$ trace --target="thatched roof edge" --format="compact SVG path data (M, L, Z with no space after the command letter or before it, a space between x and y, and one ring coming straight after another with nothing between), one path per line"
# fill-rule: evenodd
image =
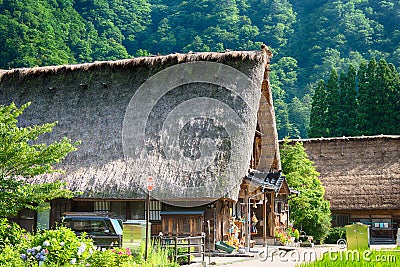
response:
M112 61L98 61L91 63L76 64L55 66L36 67L30 68L17 68L9 70L0 70L0 81L8 76L13 77L17 76L21 80L28 77L46 74L66 73L72 71L91 71L106 68L116 69L123 68L147 67L148 68L183 63L187 62L204 61L224 62L230 60L253 61L262 63L267 62L271 55L271 54L263 50L258 51L241 51L219 52L203 52L183 54L178 53L160 56L154 56L142 57Z
M358 140L377 139L400 139L400 135L385 135L381 134L383 135L363 136L365 135L359 136L351 136L335 137L323 138L325 137L317 138L295 139L290 139L287 141L292 142L305 142L324 141L328 142L331 141L350 140ZM279 143L283 143L285 141L283 140L279 140Z

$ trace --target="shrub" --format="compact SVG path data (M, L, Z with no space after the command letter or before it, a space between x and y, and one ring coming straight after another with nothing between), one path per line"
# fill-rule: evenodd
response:
M115 253L110 250L95 250L93 254L88 261L89 265L95 267L110 267L117 266L115 262Z
M128 263L130 263L133 259L131 250L128 248L117 248L110 250L115 254L115 258L116 266L123 266Z
M116 249L104 250L96 250L92 255L87 261L87 263L89 263L91 267L112 267L116 266L120 267L129 266L135 266L133 260L132 253L131 255L131 250L128 248L114 248Z
M289 238L286 231L282 230L283 229L279 229L275 231L275 235L274 236L277 240L278 241L283 245L284 245L288 242Z
M76 266L82 267L86 266L97 267L151 267L155 266L174 267L180 266L178 264L170 261L168 257L168 251L157 246L149 246L148 258L144 262L144 244L136 251L131 252L129 248L99 249L93 246L93 241L89 239L84 235L78 236L69 228L62 226L54 230L44 230L31 235L15 224L11 224L4 220L0 220L0 238L1 242L0 257L0 266L11 267L35 267L39 266L46 267L68 267Z
M170 260L167 249L162 249L160 245L161 244L153 244L149 245L148 257L146 261L144 261L145 247L144 241L139 248L140 249L136 252L139 254L136 254L135 261L138 265L138 266L145 267L163 266L164 267L179 267L179 264L176 263Z
M4 219L0 219L0 249L4 249L3 248L8 245L11 246L18 246L27 243L29 235L26 230L22 229L20 226L15 223L10 223L7 219L3 218Z
M330 229L327 236L324 241L324 243L329 244L336 244L338 239L346 238L346 232L345 227L334 227Z
M10 245L7 245L3 246L0 252L0 266L5 267L11 267L24 266L24 263L20 256L20 255L19 251L14 248L14 247Z
M34 247L26 249L25 253L21 253L20 258L24 261L25 265L31 266L42 265L45 260L48 253L48 250L45 248L40 247L42 246L36 246L38 247Z
M33 249L36 257L37 253L42 253L45 258L46 266L62 266L73 262L73 264L83 262L90 257L93 252L93 243L91 239L86 239L84 233L82 236L78 236L69 228L62 226L54 230L46 230L39 232L33 236L30 248L21 252L26 254L31 253Z
M183 246L179 245L177 249L177 253L178 257L177 256L176 263L179 265L186 264L190 264L194 257L193 255L190 255L190 260L188 255L184 255L187 254L189 254L189 248L186 246L184 245L187 245L187 241ZM169 247L167 251L168 251L168 258L170 258L172 260L176 259L175 258L175 248L173 247ZM192 254L195 250L194 246L190 247L190 251Z

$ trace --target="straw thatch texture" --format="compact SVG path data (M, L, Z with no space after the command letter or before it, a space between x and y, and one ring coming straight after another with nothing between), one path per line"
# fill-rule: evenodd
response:
M330 201L332 210L370 210L387 209L389 210L400 209L400 136L382 136L370 136L354 137L307 139L296 141L302 141L309 157L315 164L317 171L320 172L320 178L325 188L325 196Z
M147 177L151 175L155 177L157 194L162 194L167 191L162 197L191 198L190 191L202 187L207 188L212 184L228 192L227 196L236 199L241 179L246 173L250 159L260 97L261 86L266 68L269 62L269 54L264 51L252 52L202 53L179 54L85 64L0 71L0 104L8 104L14 102L18 105L28 102L33 102L20 119L20 126L59 121L52 133L44 137L45 142L52 142L66 135L69 139L82 141L78 151L70 154L60 167L65 170L66 174L47 175L35 178L33 182L61 180L66 181L69 189L83 192L82 198L104 198L127 199L142 198ZM145 118L139 117L137 105L132 106L132 99L143 101L145 110L145 102L152 99L157 92L153 90L144 91L140 98L135 98L147 81L171 67L193 62L207 62L220 63L244 74L250 82L251 86L245 89L240 97L234 96L232 92L225 92L223 86L196 83L179 85L162 95L154 105ZM176 166L174 159L168 162L160 141L161 131L172 130L163 128L161 124L170 119L169 123L181 123L178 133L181 141L178 146L182 147L187 156L196 159L205 148L212 147L217 156L205 170L188 173ZM235 137L214 119L204 119L204 115L213 107L205 106L198 116L189 122L171 120L169 114L176 110L182 111L182 103L193 105L193 110L199 109L198 98L216 99L207 103L221 102L228 103L239 116L235 119L243 121L243 126ZM132 158L124 156L123 130L125 126L136 131L135 126L139 127L144 120L145 124L146 147L141 153L132 152ZM243 87L243 80L216 72L215 77L233 81L229 86ZM130 111L136 111L132 114L138 116L127 125L124 118ZM185 68L182 79L190 79L191 75ZM170 183L181 183L174 187L162 184L164 180ZM236 147L234 138L243 140L240 147ZM127 142L136 142L134 134ZM203 194L206 200L215 196ZM239 153L241 159L235 161L235 155ZM200 142L206 138L206 147ZM152 173L147 173L147 168L152 168ZM267 111L273 112L271 106ZM272 145L276 139L269 141ZM163 77L167 79L177 77Z

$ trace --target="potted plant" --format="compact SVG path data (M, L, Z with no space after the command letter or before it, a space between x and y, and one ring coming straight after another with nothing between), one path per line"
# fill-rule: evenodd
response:
M295 229L294 233L295 241L296 242L298 242L299 241L300 233L298 229Z
M277 244L284 245L288 242L288 237L286 233L286 232L281 229L276 231L274 237L275 235L275 241Z

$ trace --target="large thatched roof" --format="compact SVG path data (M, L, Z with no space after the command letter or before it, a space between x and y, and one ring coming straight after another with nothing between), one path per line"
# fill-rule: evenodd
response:
M83 192L82 198L109 198L124 199L142 198L148 175L154 177L156 194L162 198L170 197L190 199L199 189L204 188L203 199L211 199L225 192L234 192L227 197L236 198L241 179L245 176L250 160L260 101L264 107L261 116L271 118L268 137L264 137L264 145L273 150L261 160L263 166L271 166L279 155L276 143L276 133L272 103L272 99L266 99L260 94L270 56L266 51L250 52L202 53L179 54L83 64L7 70L0 72L0 105L14 102L18 105L28 102L33 102L20 119L21 126L57 121L59 122L52 133L43 138L49 142L65 137L82 141L78 151L70 154L60 167L67 173L37 177L33 182L65 180L71 190ZM197 158L214 153L208 164L202 164ZM179 158L169 155L174 152L183 153ZM220 192L214 192L216 188L222 188Z
M325 138L294 140L303 142L306 151L309 157L315 164L317 171L320 172L320 178L325 188L326 198L330 201L332 210L359 210L400 209L400 136L380 135L378 136L344 137L338 138Z

